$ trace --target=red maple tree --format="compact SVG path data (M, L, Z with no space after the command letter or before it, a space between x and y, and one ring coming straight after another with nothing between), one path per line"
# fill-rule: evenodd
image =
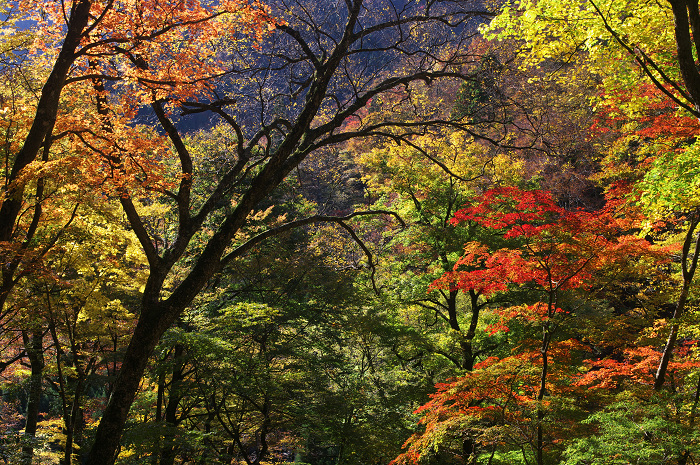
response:
M498 321L485 329L490 332L508 331L510 323L518 322L541 327L540 341L526 338L520 341L513 355L500 359L493 357L476 366L474 371L446 385L440 385L432 400L416 412L422 414L426 430L406 441L407 451L397 459L397 463L416 463L422 453L434 446L438 438L466 424L498 426L498 438L484 433L467 435L464 451L471 450L471 461L476 460L476 442L494 450L509 428L516 424L528 423L530 435L519 440L520 447L529 446L537 464L543 464L547 445L544 428L548 413L548 398L571 388L572 380L566 369L572 348L582 348L576 340L557 341L555 337L563 322L575 314L580 305L562 297L576 290L583 290L591 294L601 283L595 278L605 269L606 280L621 274L622 270L649 257L656 257L656 252L647 241L630 233L638 224L638 218L618 214L619 203L611 201L600 211L567 210L557 205L550 192L538 190L524 190L514 187L499 187L488 191L454 215L453 223L475 222L485 228L498 231L512 245L493 251L483 244L474 242L465 245L465 253L452 270L433 283L433 287L478 292L485 297L508 292L515 286L533 291L540 298L533 301L516 303L495 309Z

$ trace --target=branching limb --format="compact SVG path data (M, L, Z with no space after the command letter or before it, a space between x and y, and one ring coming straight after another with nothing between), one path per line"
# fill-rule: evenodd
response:
M268 230L255 236L234 249L221 259L220 263L222 268L233 260L239 257L267 239L308 224L317 223L329 222L338 224L346 230L360 247L368 258L369 266L372 271L371 275L373 286L375 293L379 294L374 277L376 271L372 253L350 226L345 222L355 217L373 215L390 215L397 219L403 228L406 226L404 221L396 212L384 210L369 210L356 212L343 216L332 216L316 215L302 219L286 223L277 227Z
M610 25L605 16L593 0L589 0L596 12L603 22L605 29L612 35L616 42L632 55L643 71L650 79L657 88L678 105L688 111L696 117L700 117L700 112L697 107L699 100L691 97L694 94L690 88L690 95L681 88L678 83L671 79L664 73L660 69L657 64L640 49L629 44L624 40L620 36ZM681 17L685 18L686 33L680 32L679 27L683 29L682 18L679 24L679 14L680 8L673 5L679 3L676 1L671 1L676 19L676 27L677 41L679 49L679 64L681 61L681 57L683 46L681 44L686 42L685 35L688 35L687 39L688 44L690 38L687 31L687 18L684 13ZM658 72L664 82L672 87L685 99L695 103L695 108L682 100L672 93L666 87L654 74L652 70ZM681 70L685 80L684 65L681 63ZM678 36L679 32L683 36L681 42L678 42ZM681 8L685 11L685 6Z

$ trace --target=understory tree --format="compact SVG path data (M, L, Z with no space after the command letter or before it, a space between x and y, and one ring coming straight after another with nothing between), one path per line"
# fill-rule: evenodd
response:
M577 361L587 351L584 343L593 344L582 331L597 300L596 294L616 281L627 278L641 266L646 274L660 258L645 240L628 233L637 225L635 219L616 217L615 202L598 212L570 211L556 205L550 193L509 188L493 188L474 200L472 205L455 213L454 223L474 222L483 227L500 231L507 243L497 250L478 242L466 243L464 254L451 270L435 282L434 287L465 292L476 292L486 297L496 294L503 296L493 312L497 318L486 330L492 333L508 332L508 348L476 365L474 371L451 382L440 384L431 401L419 409L425 429L408 440L407 451L397 459L397 463L429 463L432 457L477 463L481 460L497 463L556 463L560 454L556 444L577 430L576 420L583 418L583 407L575 401L580 392L571 388L578 374ZM577 326L569 327L575 319Z

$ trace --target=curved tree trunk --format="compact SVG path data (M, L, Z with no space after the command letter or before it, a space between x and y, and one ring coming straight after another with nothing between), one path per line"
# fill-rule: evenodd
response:
M37 158L42 146L53 129L57 116L60 98L68 74L76 58L76 52L89 19L89 11L92 4L90 0L81 0L73 5L67 25L65 38L50 74L44 84L31 127L21 148L14 159L6 184L11 187L0 197L0 242L23 243L30 237L16 237L15 224L22 208L25 189L25 183L14 183L22 170ZM5 302L15 284L14 275L21 261L16 257L2 257L0 292L0 310L4 307Z
M138 322L131 340L126 350L118 376L96 432L95 442L86 459L86 465L112 465L119 451L121 436L132 403L138 389L149 358L162 335L174 322L179 312L172 308L161 308L155 305L147 309L144 309Z
M672 323L669 335L662 354L655 376L654 389L658 391L662 388L672 353L675 348L676 341L679 329L678 319L683 315L687 299L697 266L700 249L700 236L695 235L695 231L700 221L700 211L695 211L691 219L691 223L687 232L683 246L681 259L683 282L681 290L672 319ZM694 241L693 253L691 257L691 247Z

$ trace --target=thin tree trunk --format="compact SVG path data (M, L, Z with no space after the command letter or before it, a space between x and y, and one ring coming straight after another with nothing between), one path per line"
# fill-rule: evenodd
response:
M165 437L165 443L160 452L160 465L173 465L178 452L174 432L179 422L177 416L178 407L182 396L180 391L181 383L183 379L183 363L184 347L180 344L176 344L173 356L173 368L169 395L167 404L165 410L165 421L167 425L168 431Z
M536 445L537 465L543 465L543 451L544 447L543 442L543 422L545 414L544 410L542 406L542 402L546 393L546 380L548 372L548 349L551 338L552 337L546 324L543 333L543 337L541 349L542 361L542 366L540 378L540 385L537 397L537 441Z
M687 299L697 266L700 249L700 238L696 236L695 231L700 221L700 211L694 211L692 216L691 222L684 241L681 259L683 282L681 290L672 319L672 323L669 335L662 354L655 376L654 390L660 390L665 382L665 378L673 350L674 350L679 329L678 319L683 315ZM690 250L694 241L693 254L691 258ZM690 266L688 262L690 259Z
M22 463L25 465L31 465L34 453L34 446L33 441L36 436L42 391L43 370L45 366L43 354L43 332L36 330L31 333L31 340L26 331L22 332L25 347L30 363L31 370L29 395L27 404L26 421L24 435L26 442L22 449Z
M551 321L544 321L542 329L542 342L540 350L542 358L542 365L540 377L540 384L537 396L537 427L536 450L536 461L537 465L544 465L544 451L543 424L545 413L542 402L546 394L546 383L548 372L548 351L552 338L552 330L550 326ZM553 318L555 314L556 304L556 289L550 289L548 297L547 314L549 319Z
M165 377L165 373L161 372L159 376L157 390L156 411L154 421L158 426L163 420L162 413L164 401L165 384L166 382ZM158 433L152 454L151 463L153 465L157 465L162 447L161 442L161 434Z
M36 159L47 134L54 124L57 115L60 97L68 73L76 57L75 52L79 45L83 31L87 25L91 4L90 0L82 0L73 5L64 41L51 73L44 84L32 125L22 147L16 157L8 179L10 186L19 175L20 171ZM22 204L22 195L24 191L24 183L18 183L8 189L7 195L0 209L0 240L7 241L12 239L14 224Z
M464 364L463 368L468 371L472 371L475 360L475 354L473 346L473 342L478 324L479 320L481 307L478 302L479 294L472 289L469 291L471 310L471 315L470 324L466 334L463 339L463 343L462 348L464 356Z
M42 145L47 141L47 136L52 130L56 120L60 98L68 74L76 58L76 51L79 46L83 32L88 23L91 0L80 0L72 6L69 19L66 26L66 35L53 67L42 89L33 121L22 147L16 155L6 182L9 188L0 199L0 242L19 243L25 242L29 237L20 238L16 236L15 224L22 209L26 183L15 183L22 170L37 158ZM15 283L13 277L20 263L19 257L2 257L0 292L0 309L2 309Z
M85 381L94 368L96 360L91 359L84 370L78 365L79 361L76 356L74 362L77 369L78 376L75 386L73 399L70 412L70 417L65 420L66 426L66 444L64 458L65 465L71 465L72 459L75 449L75 444L80 444L84 423L82 403L82 390L84 389Z

